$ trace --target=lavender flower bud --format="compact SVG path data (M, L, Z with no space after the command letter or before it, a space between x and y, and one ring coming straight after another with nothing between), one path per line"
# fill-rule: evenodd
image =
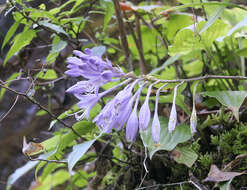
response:
M152 87L154 87L152 86L158 82L154 82L156 83L153 83L149 86L147 94L143 105L141 106L139 114L139 128L142 130L146 130L148 127L150 120L151 114L149 106L149 99Z
M134 96L134 97L137 96L134 108L127 122L126 129L126 140L129 142L133 142L135 140L138 130L138 125L137 108L141 92L143 88L143 86L141 86L138 90Z
M153 120L152 125L152 136L155 143L158 143L160 139L160 124L158 116L158 102L160 91L163 88L168 84L165 84L163 85L157 90L156 95L155 107L155 111Z
M180 85L184 83L183 82L175 86L174 91L173 101L172 108L170 114L168 125L168 130L171 134L172 130L173 132L175 128L177 123L177 117L176 106L176 102L177 90Z
M158 117L158 113L156 112L155 112L152 124L152 136L155 143L158 143L160 139L160 122Z
M193 108L190 120L190 124L191 132L192 134L196 133L197 120L197 116L196 111L194 108L193 106Z
M199 81L194 85L193 92L193 107L191 116L190 120L190 124L191 132L192 134L196 133L197 119L197 117L195 105L195 100L196 90L199 83Z

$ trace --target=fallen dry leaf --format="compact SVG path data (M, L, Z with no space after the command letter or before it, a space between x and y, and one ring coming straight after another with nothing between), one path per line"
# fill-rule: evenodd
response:
M23 154L27 156L31 156L31 155L40 151L44 149L44 148L40 143L36 143L32 142L27 143L26 138L24 135L23 140L23 146L22 150Z
M208 177L203 180L203 182L208 182L206 181L215 182L220 182L227 181L235 177L246 173L244 172L224 172L218 169L219 168L215 165L211 165L210 172L209 170Z

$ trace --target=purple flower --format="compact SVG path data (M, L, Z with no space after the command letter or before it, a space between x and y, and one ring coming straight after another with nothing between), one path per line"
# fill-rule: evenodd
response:
M173 102L170 114L168 125L168 130L171 134L172 130L173 132L175 128L177 123L177 117L176 106L176 102L177 90L180 85L184 83L183 82L175 86L174 91Z
M97 94L99 87L103 85L108 82L112 81L114 77L120 78L124 74L121 69L112 66L111 62L109 60L105 61L100 57L96 56L93 55L90 49L85 49L85 54L77 50L76 49L73 53L79 57L70 57L67 59L68 65L68 70L64 73L72 77L77 77L81 76L89 80L90 83L94 86L95 86L95 93Z
M131 80L129 79L128 79L117 85L103 92L98 94L99 95L93 94L83 95L79 93L74 93L75 96L80 100L77 105L84 110L77 112L76 117L79 121L80 120L84 118L89 119L89 115L90 111L95 105L99 100L101 98L107 94L111 92L117 88L123 85L128 83ZM80 115L77 114L81 112L84 112Z
M89 81L82 81L78 82L74 85L65 91L68 93L76 93L80 94L87 93L93 93L95 90L95 86Z
M98 96L94 94L85 95L75 94L75 95L80 101L77 103L78 107L84 109L76 113L76 119L78 120L85 119L83 118L89 119L89 115L90 111L96 104L102 96L103 95L99 96ZM77 114L79 113L81 113L79 112L84 112L80 115Z
M126 125L126 140L129 142L133 142L135 140L137 133L138 129L138 125L137 108L141 92L144 86L144 85L140 87L136 93L133 98L135 98L136 95L136 101L134 107L134 108L131 113Z
M117 98L116 96L115 109L116 115L114 123L114 128L117 130L121 130L124 125L129 117L131 112L134 100L136 95L135 94L132 98L132 91L134 87L140 79L136 79L132 84L130 84L127 86L125 88L122 92Z
M112 131L113 125L113 120L115 116L115 114L113 110L114 108L114 99L107 103L106 106L101 110L100 114L99 114L94 118L93 122L95 122L100 129L100 130L105 132L106 133L110 133Z
M103 131L107 132L107 133L111 132L112 128L119 130L123 127L124 124L127 120L130 114L134 100L132 96L132 91L134 87L139 80L137 80L132 83L128 85L115 96L115 98L108 103L107 104L95 118L92 122L96 122L97 126Z
M165 84L163 85L157 90L156 95L155 107L155 111L153 120L152 125L152 136L155 143L158 143L160 139L160 124L158 116L158 102L160 91L163 88L168 84Z
M153 83L149 86L147 94L143 105L141 106L139 114L139 128L143 130L146 130L148 127L150 120L151 114L149 106L149 99L152 87L154 87L152 86L158 82L154 82L156 83Z

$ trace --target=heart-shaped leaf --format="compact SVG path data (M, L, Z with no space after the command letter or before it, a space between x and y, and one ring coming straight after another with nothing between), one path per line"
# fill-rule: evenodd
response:
M239 109L247 95L247 92L245 91L207 91L205 92L201 92L200 94L204 96L207 96L216 98L221 104L226 106L230 109L231 109L233 113L237 120L239 120Z
M159 150L165 150L169 151L173 150L176 146L177 144L185 142L191 138L190 126L183 124L176 126L175 130L171 133L168 132L168 119L166 118L161 117L159 118L160 122L160 128L161 126L160 136L160 140L159 144L155 144L152 137L152 133L151 126L149 126L147 130L143 131L140 131L141 136L144 146L148 148L150 159L152 159L152 156ZM152 122L153 121L149 122L152 123Z

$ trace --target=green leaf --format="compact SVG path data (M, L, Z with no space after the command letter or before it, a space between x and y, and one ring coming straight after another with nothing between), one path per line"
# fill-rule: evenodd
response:
M227 108L231 109L236 119L239 120L239 109L247 95L247 91L207 91L205 92L201 92L200 94L204 96L207 96L215 98L223 105L229 107Z
M159 118L161 126L160 139L160 144L155 144L152 137L152 131L151 126L152 120L150 123L149 128L145 131L140 131L141 136L144 146L148 148L150 159L152 159L152 157L157 151L161 150L165 150L170 151L174 149L177 145L177 144L182 143L188 141L191 137L190 128L188 125L182 124L176 126L175 130L171 133L168 132L168 119L166 118L161 117Z
M222 36L217 39L217 41L221 41L220 42L224 40L224 38L231 35L236 31L243 27L246 27L247 25L247 15L246 15L243 20L236 25L230 30L228 32L225 36Z
M172 57L173 56L179 53L184 55L196 50L201 49L206 49L210 47L217 38L227 33L228 27L222 20L216 20L207 30L203 32L200 36L195 33L194 29L194 25L192 25L179 31L175 37L173 45L169 47L169 53ZM199 31L205 26L206 22L202 21L197 24L196 25L196 31Z
M165 10L166 12L179 10L189 7L204 6L202 5L207 6L212 6L216 5L223 6L232 7L236 7L241 9L247 11L247 9L244 7L236 4L225 2L219 2L215 1L207 2L200 2L202 1L198 2L190 3L184 5L178 6L174 6L170 8Z
M36 37L36 31L34 30L27 30L15 36L15 38L13 40L14 42L7 54L6 58L5 58L3 66L4 65L5 65L10 58L16 53L21 50L21 49L27 45L29 45L33 38Z
M220 6L215 12L213 16L210 18L209 19L200 31L199 34L201 34L205 31L218 19L220 15L224 12L225 6Z
M30 161L25 164L25 165L20 168L19 168L12 174L8 177L7 186L7 190L11 190L10 189L15 182L21 177L24 175L33 168L40 162L38 161ZM41 159L46 159L51 156L56 152L54 151L50 152L39 156L38 158Z
M72 170L75 165L80 159L88 150L97 139L96 137L95 139L73 146L73 150L68 156L68 168L70 173L72 174Z
M67 43L68 42L61 40L59 36L55 35L55 37L53 39L52 44L52 48L49 53L49 54L46 59L46 60L48 63L52 63L55 62L56 59L59 54L60 51L64 49L67 45Z
M110 0L105 0L103 1L104 3L103 7L104 6L106 11L105 13L104 22L104 26L103 30L105 31L106 28L110 20L111 20L114 13L114 9L113 2Z
M176 147L176 149L174 151L175 154L174 159L177 163L184 164L190 168L194 163L197 160L198 156L191 148L187 147Z
M1 49L3 49L5 46L9 41L16 31L20 23L20 22L17 21L15 22L14 23L9 29L6 35L5 36Z
M236 54L240 56L247 57L247 48L242 48L244 49L240 49L236 51Z
M167 59L162 65L162 66L159 67L154 69L150 72L150 75L152 75L162 70L168 66L172 64L176 61L181 57L181 54L176 54L176 55Z
M52 174L48 175L42 183L42 185L34 189L37 190L47 190L47 188L53 189L55 187L62 184L70 178L70 177L69 173L65 170L58 170L58 171Z
M58 33L61 33L67 35L67 34L61 26L54 24L53 24L48 21L43 20L45 21L40 21L39 24L45 27L49 28L54 31Z
M48 69L45 71L41 71L35 76L38 78L46 80L52 80L57 78L57 76L56 72L52 69Z
M59 23L59 21L54 15L47 11L39 9L31 8L26 8L25 10L26 12L30 12L29 17L33 18L34 20L43 18L48 19L56 23Z
M37 116L42 116L47 114L48 113L44 110L41 110L37 112L36 115Z

